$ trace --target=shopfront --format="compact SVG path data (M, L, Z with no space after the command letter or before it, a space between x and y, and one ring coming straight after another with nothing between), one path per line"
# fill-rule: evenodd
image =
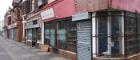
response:
M90 56L94 56L94 58L101 57L97 59L104 59L104 58L108 59L112 58L113 60L113 58L124 59L127 57L137 54L139 54L139 36L138 38L139 34L139 29L138 25L140 24L139 21L139 14L135 13L128 12L124 11L97 11L99 12L92 13L92 28L91 26L92 30L92 54L94 54ZM80 57L83 54L85 55L86 54L82 53L77 53ZM82 59L79 57L80 60L85 59L87 59L87 57L83 58ZM79 44L78 42L77 46ZM81 51L83 50L78 50ZM87 53L86 55L87 56ZM91 54L88 54L89 55Z
M13 24L8 26L8 37L9 39L17 41L17 23L15 23Z
M95 13L89 12L80 12L74 15L73 14L73 18L72 20L77 22L77 60L90 60L94 59L92 57L96 58L97 57L102 57L102 58L106 57L110 58L111 57L124 57L125 55L125 51L124 51L125 49L124 44L125 46L124 41L125 43L124 34L124 13L121 11L100 11L98 12L93 12Z
M76 57L76 52L77 52L76 48L77 48L76 46L77 42L76 44L77 37L76 28L77 28L76 24L77 23L72 21L72 17L71 17L75 12L76 10L75 9L74 0L62 0L60 3L58 0L58 3L54 3L53 5L53 2L51 6L51 3L49 7L48 5L47 8L41 11L41 15L42 19L44 22L44 44L49 46L49 50L57 53L62 56L68 57L69 58L73 60L75 60L71 58L75 57L74 58ZM69 5L66 5L67 4Z
M23 28L23 32L24 30L23 34L26 44L31 46L34 47L39 47L39 44L42 44L42 24L43 26L42 21L40 14L40 11L35 11L37 12L31 12L31 13L27 15L26 19L23 21L23 26L24 24Z
M25 28L26 34L26 40L27 44L28 44L34 47L35 46L39 46L37 45L41 43L41 27L39 23L39 20L35 20L33 21L27 22L26 25L26 30Z
M70 18L62 19L58 19L60 20L45 23L45 34L44 32L45 36L45 42L44 40L45 44L48 44L52 47L58 49L62 49L70 51L76 52L76 23L71 21L71 16Z
M139 21L139 14L122 11L100 11L96 12L86 12L74 15L72 17L60 19L55 20L46 22L44 24L44 43L55 49L55 51L62 53L61 49L62 50L64 50L72 52L77 53L77 59L80 60L92 60L92 57L99 59L105 59L103 58L109 59L111 56L112 60L113 58L124 59L129 56L139 53L140 49L138 49L139 47L139 29L138 25L140 24ZM97 58L100 57L102 58ZM123 58L120 58L121 57Z
M75 22L76 22L76 26L77 30L76 29L77 40L76 38L77 42L76 44L77 50L77 60L91 60L92 56L92 42L91 44L92 40L92 34L91 36L92 30L92 24L91 13L87 12L80 12L72 16L72 21Z
M10 29L9 30L9 39L11 39L16 41L16 36L17 38L16 33L16 28L12 28Z
M97 12L96 15L97 16L93 16L97 19L95 20L96 24L94 25L96 28L96 33L93 35L98 35L92 38L95 39L96 39L97 44L96 45L97 48L95 49L99 50L95 53L99 54L96 56L103 56L107 57L111 56L112 57L123 56L124 54L124 18L123 14L124 15L122 11L103 11L101 12Z

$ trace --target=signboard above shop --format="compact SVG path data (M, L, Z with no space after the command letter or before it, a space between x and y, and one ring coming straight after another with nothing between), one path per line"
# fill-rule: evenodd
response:
M89 18L89 13L87 12L78 12L78 13L72 16L72 21L76 21L89 19L90 17Z
M13 24L8 26L8 29L15 28L17 25L17 23L15 23Z
M55 17L53 8L49 8L51 9L48 9L44 11L41 12L41 16L43 20Z

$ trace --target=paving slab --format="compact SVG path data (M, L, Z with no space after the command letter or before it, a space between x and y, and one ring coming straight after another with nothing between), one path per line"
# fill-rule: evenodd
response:
M52 53L42 52L41 53L40 49L34 48L19 42L16 42L16 41L1 37L0 38L0 60L70 60L65 58L64 58Z

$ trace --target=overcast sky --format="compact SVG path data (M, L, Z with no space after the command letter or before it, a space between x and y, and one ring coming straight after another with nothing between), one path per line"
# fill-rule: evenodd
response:
M4 15L8 9L10 5L11 7L12 3L13 0L2 0L0 3L0 21L3 21L4 19Z

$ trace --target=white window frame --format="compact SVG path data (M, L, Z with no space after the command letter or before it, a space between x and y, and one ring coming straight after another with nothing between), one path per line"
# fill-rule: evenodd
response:
M96 57L97 56L96 53L98 50L96 44L97 46L96 41L96 30L97 32L96 27L96 16L95 18L96 14L97 13L93 13L92 16L92 45L93 57Z
M99 50L98 52L99 48L98 50L99 44L98 43L99 39L98 41L98 36L96 38L96 35L98 35L98 22L98 18L95 17L96 13L93 13L92 20L92 40L93 40L92 44L93 48L92 46L93 50L93 55L94 57L98 56L94 54L99 54ZM108 53L111 57L111 44L112 46L111 38L112 40L111 35L111 14L112 13L108 12L109 16L108 14L107 23L107 31L108 35L107 38L108 44L106 53ZM121 33L122 31L121 39L123 40L120 41L121 45L120 50L121 48L121 54L124 55L125 54L125 50L124 39L124 13L122 10L121 15L121 24L119 25L122 25L121 29L122 29ZM95 37L94 38L94 36L95 36ZM96 42L96 43L95 44L95 42ZM96 46L96 47L95 48L95 46Z

